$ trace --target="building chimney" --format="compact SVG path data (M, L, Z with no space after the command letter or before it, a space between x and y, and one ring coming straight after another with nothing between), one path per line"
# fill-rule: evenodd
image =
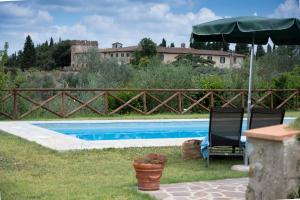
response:
M122 48L122 43L116 42L112 44L112 48Z
M181 43L181 48L185 48L185 43Z

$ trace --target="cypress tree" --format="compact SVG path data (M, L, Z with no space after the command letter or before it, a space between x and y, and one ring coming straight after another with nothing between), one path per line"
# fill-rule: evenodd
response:
M166 47L166 41L163 37L161 44L158 46Z
M51 48L54 44L54 43L52 36L50 39L50 43L49 45Z
M248 44L242 43L237 43L235 47L235 51L236 53L245 54L249 54L250 50L248 46Z
M172 42L170 45L171 48L175 47L174 43Z
M200 42L196 41L198 42L192 42L190 43L190 47L196 49L206 49L206 43L204 42Z
M22 59L22 63L21 68L22 70L27 69L31 67L35 67L36 65L36 54L34 46L34 42L33 44L31 37L28 35L26 38L23 50Z
M272 53L272 48L270 44L268 44L267 47L267 52L268 54Z
M259 45L257 46L256 59L265 55L265 51L262 45Z

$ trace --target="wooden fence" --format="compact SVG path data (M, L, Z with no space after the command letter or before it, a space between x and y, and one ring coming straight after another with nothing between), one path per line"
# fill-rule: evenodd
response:
M192 113L209 112L210 107L246 107L247 94L247 90L241 89L215 89L211 90L199 89L84 89L86 88L78 89L37 89L21 88L23 89L0 90L0 117L8 119L21 119L35 115L53 114L54 116L62 118L67 118L80 113L85 112L86 114L93 113L97 115L107 115L127 113L133 112L144 115L149 115L155 113L170 112L178 114ZM300 89L259 89L252 92L252 106L257 106L276 109L284 107L291 110L299 110L299 99Z

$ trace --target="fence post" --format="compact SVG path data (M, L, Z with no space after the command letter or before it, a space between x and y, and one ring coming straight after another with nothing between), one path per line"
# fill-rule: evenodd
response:
M273 93L272 89L270 92L271 92L270 95L270 103L271 105L270 104L272 110L274 107Z
M147 96L146 91L144 91L143 96L143 109L145 116L146 114L148 109L147 108L147 98L146 94Z
M214 106L214 92L211 91L210 94L211 92L210 97L210 107L213 108Z
M299 89L296 95L296 110L299 109L299 91L300 93Z
M109 107L108 96L108 92L105 92L104 95L104 114L107 115L109 111Z
M16 121L18 118L18 109L17 94L17 90L15 89L13 89L12 93L13 91L13 117Z
M245 108L245 92L243 90L242 95L242 108Z
M61 114L63 117L64 119L65 117L66 112L65 101L65 93L63 90L61 93Z
M182 113L182 94L180 91L178 94L178 109L180 113L181 115Z

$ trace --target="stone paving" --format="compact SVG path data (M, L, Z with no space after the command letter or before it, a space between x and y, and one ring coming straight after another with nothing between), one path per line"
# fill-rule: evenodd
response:
M207 181L195 182L172 184L161 184L160 190L147 192L150 196L154 197L159 200L245 200L245 195L246 189L248 182L248 178L240 178L238 179L228 179L213 181Z

